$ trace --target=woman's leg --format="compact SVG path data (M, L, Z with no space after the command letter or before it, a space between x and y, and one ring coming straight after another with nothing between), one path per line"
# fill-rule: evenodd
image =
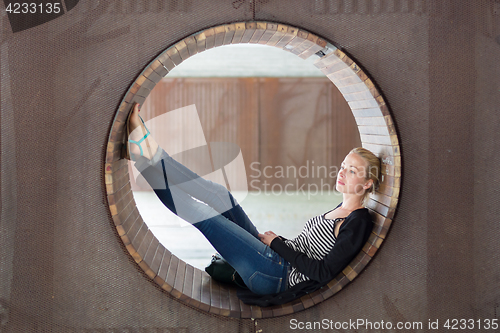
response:
M185 206L182 203L168 202L176 200L170 194L178 191L184 192L212 207L216 212L225 216L234 222L240 225L257 238L258 233L234 198L224 186L212 182L204 179L173 159L159 147L139 115L139 104L134 104L133 109L130 114L128 122L129 140L128 150L131 158L137 161L136 168L143 174L148 174L147 180L158 195L164 197L168 203L168 207L176 213ZM167 190L165 194L158 190ZM149 169L150 166L155 169Z
M189 212L184 213L183 210L191 210L191 200L189 205L185 205L183 192L213 208L210 212L210 216L204 216L201 220L188 222L195 223L220 214L240 226L258 239L258 231L236 200L224 186L204 179L180 163L176 161L159 147L155 157L151 161L143 157L139 158L135 166L148 182L162 202L172 211L180 216L189 214ZM179 196L172 196L172 193L179 192Z
M289 264L272 249L248 233L239 226L220 215L208 219L194 224L195 227L199 229L215 248L236 270L242 278L248 288L253 292L259 294L274 294L285 290L287 286L287 280Z
M238 272L249 289L258 294L270 294L280 292L286 288L288 263L275 252L263 243L255 236L247 230L249 225L257 233L256 229L239 205L231 208L233 221L223 214L220 214L211 207L197 200L187 193L179 190L171 191L168 180L166 181L168 160L160 159L161 168L149 165L140 172L151 185L162 202L173 212L199 229L214 247Z

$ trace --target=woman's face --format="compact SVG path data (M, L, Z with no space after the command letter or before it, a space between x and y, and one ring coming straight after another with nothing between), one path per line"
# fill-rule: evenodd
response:
M364 160L361 156L355 153L350 153L345 158L341 165L340 170L337 177L336 190L342 193L362 195L372 185L372 180L367 180L366 177L368 173L368 162Z

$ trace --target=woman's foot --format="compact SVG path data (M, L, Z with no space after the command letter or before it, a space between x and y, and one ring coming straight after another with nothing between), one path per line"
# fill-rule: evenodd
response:
M129 116L127 127L128 131L128 140L127 144L128 150L128 157L133 160L137 160L141 156L151 160L157 151L158 145L145 125L142 119L139 115L139 104L135 103L135 104L131 113Z

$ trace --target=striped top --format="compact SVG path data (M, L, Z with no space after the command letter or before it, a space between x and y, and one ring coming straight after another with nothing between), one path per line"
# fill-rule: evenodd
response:
M312 218L306 223L301 233L294 239L284 241L286 245L296 251L303 253L312 259L319 260L323 259L331 250L335 244L336 238L334 234L334 230L337 222L344 220L346 218L338 218L333 220L325 218L324 214ZM301 273L294 267L292 267L288 279L289 287L304 281L309 280L307 276Z

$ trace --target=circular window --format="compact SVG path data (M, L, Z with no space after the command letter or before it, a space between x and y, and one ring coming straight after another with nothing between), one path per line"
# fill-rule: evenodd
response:
M167 49L146 67L127 92L116 114L109 137L105 165L105 181L109 208L119 236L131 256L150 278L167 292L189 305L220 315L241 318L264 318L293 313L310 307L332 296L356 277L371 260L385 238L390 227L398 201L401 173L401 161L399 145L395 129L385 101L364 71L346 54L321 38L304 30L281 24L266 22L241 22L211 28L190 36ZM315 292L282 306L265 308L247 306L238 300L235 289L215 282L204 272L180 260L161 244L148 227L138 212L130 184L128 161L124 159L124 141L127 115L134 102L143 103L157 83L175 67L191 56L210 48L235 43L254 43L276 47L292 53L301 58L317 57L315 64L335 85L348 103L357 124L363 146L378 155L382 162L382 173L381 184L377 192L372 194L367 206L372 213L375 225L371 235L362 250L344 270L326 286Z

